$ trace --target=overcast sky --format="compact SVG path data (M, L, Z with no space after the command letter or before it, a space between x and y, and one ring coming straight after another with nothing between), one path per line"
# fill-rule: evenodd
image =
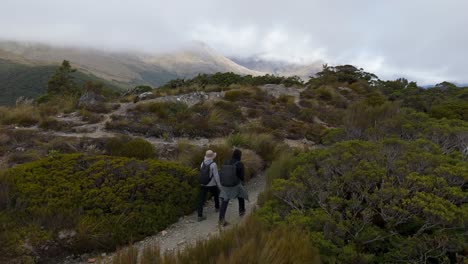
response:
M332 64L353 64L375 73L386 80L404 76L423 84L436 83L445 80L468 83L468 0L298 0L276 1L234 0L230 1L216 0L176 1L169 0L0 0L0 38L44 42L66 45L83 45L109 49L132 49L159 52L181 48L195 40L204 42L227 56L258 56L268 59L277 59L305 63L322 60Z

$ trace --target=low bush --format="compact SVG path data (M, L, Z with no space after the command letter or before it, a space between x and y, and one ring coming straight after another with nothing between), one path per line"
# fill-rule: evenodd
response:
M66 125L55 118L51 117L47 117L47 118L41 120L39 124L39 128L46 130L51 130L58 131L63 130L66 126Z
M140 161L121 157L97 156L86 156L79 154L59 155L15 167L6 171L0 175L1 210L0 217L0 238L8 237L8 242L0 247L0 260L7 256L11 259L22 256L39 256L43 262L49 257L70 253L80 253L92 250L113 250L118 245L122 245L159 231L194 209L197 180L196 173L191 169L172 163L153 160Z
M93 113L85 109L81 109L80 111L80 115L82 118L82 120L92 124L97 123L103 120L103 115L99 114Z
M105 147L108 155L115 156L128 157L132 158L143 159L149 159L155 157L155 153L154 146L149 142L143 139L139 138L133 139L129 137L123 136L121 137L111 138L107 140Z
M226 92L225 95L225 99L229 101L239 101L243 99L246 99L252 96L252 93L249 91L244 89L240 89L238 90L231 90Z
M291 160L287 159L271 168L269 173L273 179L270 191L270 198L258 212L262 219L273 225L282 224L290 224L308 229L312 243L318 247L325 263L394 263L398 262L413 263L456 263L459 258L463 256L467 243L465 234L468 212L466 205L468 165L458 155L446 156L437 145L425 140L417 140L412 142L393 139L388 139L381 141L344 141L327 148L309 152Z
M34 150L30 150L28 151L20 152L16 152L12 153L7 156L7 162L9 167L14 165L21 164L37 160L41 157L40 153Z

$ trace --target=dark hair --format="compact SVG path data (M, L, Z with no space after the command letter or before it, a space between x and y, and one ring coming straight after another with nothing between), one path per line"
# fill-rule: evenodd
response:
M232 158L233 159L239 161L241 160L242 155L242 151L238 149L236 149L233 151Z

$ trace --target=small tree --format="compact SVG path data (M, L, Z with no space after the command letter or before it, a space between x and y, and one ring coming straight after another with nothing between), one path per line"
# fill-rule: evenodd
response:
M75 83L74 83L72 74L77 70L72 68L69 61L65 60L62 63L62 64L50 78L48 82L47 93L52 95L57 94L69 94L73 95L78 93L79 91Z

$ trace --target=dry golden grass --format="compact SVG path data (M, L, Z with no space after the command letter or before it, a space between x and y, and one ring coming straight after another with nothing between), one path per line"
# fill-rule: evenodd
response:
M307 235L303 232L287 226L270 228L265 225L254 216L250 216L243 225L235 227L229 230L209 239L188 247L184 251L175 253L171 252L162 255L157 246L150 246L145 248L141 256L140 264L151 264L155 263L168 264L263 264L306 263L310 264L321 263L318 250L312 245ZM130 248L119 251L112 264L130 263L129 264L137 263L136 248L130 247Z
M0 123L5 125L9 125L14 124L21 126L31 126L37 124L40 120L40 116L37 110L33 105L29 104L21 104L15 107L0 107Z

